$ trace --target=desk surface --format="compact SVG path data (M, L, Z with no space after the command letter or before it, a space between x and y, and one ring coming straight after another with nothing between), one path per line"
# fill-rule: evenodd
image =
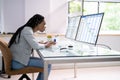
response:
M89 62L95 62L110 61L120 61L120 52L119 52L112 50L102 48L93 46L94 45L85 44L78 42L73 41L75 40L67 40L63 39L59 41L58 40L56 45L51 47L52 48L38 50L38 52L40 56L40 58L41 56L44 62L44 80L48 80L48 64L52 64L67 63L74 63ZM72 49L67 47L70 45L74 46L73 47ZM65 49L61 50L59 49L63 48Z
M41 52L41 56L45 58L60 58L65 57L63 58L68 57L66 58L71 57L94 57L98 56L96 57L104 56L108 57L109 56L120 56L120 52L113 50L111 50L100 47L89 44L85 44L83 43L77 42L73 40L66 39L65 41L65 39L59 42L57 42L57 44L51 47L51 48L39 50ZM71 48L67 47L70 45L74 46Z
M103 56L107 56L105 57L110 56L120 56L120 52L115 51L101 48L94 48L94 50L86 50L86 51L79 49L73 50L75 49L71 50L67 49L63 50L56 50L58 49L54 50L52 49L40 50L40 52L41 52L43 57L46 58L54 58L67 57L90 57Z

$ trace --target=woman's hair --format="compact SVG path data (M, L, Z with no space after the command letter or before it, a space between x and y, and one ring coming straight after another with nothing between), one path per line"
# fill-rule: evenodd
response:
M36 14L28 20L28 22L19 28L17 30L13 35L10 41L9 40L9 44L8 47L12 47L11 46L15 41L15 43L19 42L20 37L21 33L21 32L24 28L25 27L31 27L33 29L44 20L44 17L43 16L39 14ZM18 36L18 41L16 41L16 37Z

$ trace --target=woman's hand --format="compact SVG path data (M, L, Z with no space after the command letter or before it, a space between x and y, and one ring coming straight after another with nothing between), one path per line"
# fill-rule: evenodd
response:
M51 46L57 44L55 42L51 41L50 42L46 42L45 47L47 48Z
M41 41L41 42L38 43L42 44L47 44L47 42L46 42Z

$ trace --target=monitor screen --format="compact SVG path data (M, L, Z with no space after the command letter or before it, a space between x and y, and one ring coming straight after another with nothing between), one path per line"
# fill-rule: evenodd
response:
M67 30L65 36L67 38L71 39L75 39L78 27L80 19L80 16L74 16L72 17L68 17L68 25Z
M77 34L75 40L83 42L92 44L96 45L99 33L101 25L103 18L104 13L97 13L99 14L95 14L85 15L81 16L79 27L77 31Z

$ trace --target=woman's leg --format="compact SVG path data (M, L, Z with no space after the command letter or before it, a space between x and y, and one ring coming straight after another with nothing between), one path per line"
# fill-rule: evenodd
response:
M24 65L14 60L12 60L12 67L10 68L15 69L21 69L25 67Z
M39 67L43 68L44 64L43 65L43 60L39 58L33 57L31 57L29 62L28 65L29 66ZM37 80L43 80L43 71L41 74L41 71L38 75ZM48 65L48 73L50 73L51 67L51 65Z

